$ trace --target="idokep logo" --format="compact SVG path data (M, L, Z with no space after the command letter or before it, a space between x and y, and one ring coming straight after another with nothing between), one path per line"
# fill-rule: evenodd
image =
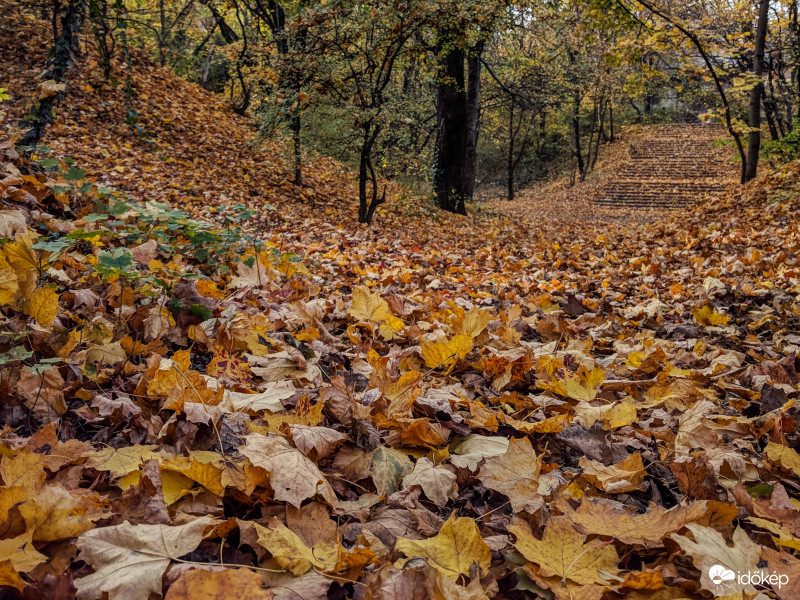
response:
M789 582L789 577L785 574L778 574L777 572L759 571L736 572L721 565L717 564L709 568L708 575L709 579L716 585L721 585L727 582L731 582L735 580L737 584L744 586L767 586L776 587L780 589Z
M717 564L710 567L708 575L711 580L715 585L719 585L724 582L733 580L736 578L736 574L731 570L721 565Z

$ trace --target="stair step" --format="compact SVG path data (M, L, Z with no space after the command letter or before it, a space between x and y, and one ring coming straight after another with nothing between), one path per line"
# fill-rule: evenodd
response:
M726 182L719 179L729 177L729 166L723 152L714 148L712 142L726 133L722 126L713 124L668 124L649 127L631 148L630 157L622 166L617 177L603 182L597 187L593 203L602 208L656 209L685 208L711 195L723 192L727 187Z

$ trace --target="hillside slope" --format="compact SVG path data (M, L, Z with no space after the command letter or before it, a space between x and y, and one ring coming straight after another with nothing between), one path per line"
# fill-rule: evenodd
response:
M339 208L345 197L353 200L352 175L347 167L325 158L312 159L305 166L303 190L293 186L281 143L270 143L254 148L254 134L258 123L235 114L220 98L152 63L140 51L132 49L131 79L134 95L126 99L126 65L118 56L110 83L105 81L88 39L84 38L74 68L68 72L68 97L57 109L56 120L42 141L60 155L72 157L103 185L113 186L134 194L140 200L174 201L191 210L212 205L246 203L253 206L310 202ZM8 88L12 100L0 106L7 113L1 127L13 139L18 121L26 115L53 39L48 24L22 12L16 2L3 2L4 23L0 31L0 87ZM134 111L139 133L129 124L129 110Z

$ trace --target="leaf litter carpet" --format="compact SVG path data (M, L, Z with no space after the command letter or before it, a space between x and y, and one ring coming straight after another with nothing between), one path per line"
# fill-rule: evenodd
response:
M88 65L73 76L68 103L47 140L55 156L74 156L86 175L18 156L7 143L1 151L0 298L3 310L0 459L0 585L10 598L277 598L553 598L561 600L800 597L800 439L797 432L798 362L798 164L765 176L750 187L644 225L548 221L491 215L426 217L395 199L370 230L357 226L345 168L308 166L310 187L303 193L269 179L248 196L243 177L266 164L243 151L212 178L167 143L176 127L182 144L196 145L204 135L183 116L167 123L167 97L185 93L199 119L231 131L246 127L216 101L140 59L136 80L153 112L146 129L166 160L125 128L121 105L100 118L100 104L114 97ZM206 230L158 200L201 216L220 218L213 205L247 201L257 212L247 225L266 245L224 244L226 232ZM197 152L197 161L209 161L218 143ZM107 198L110 184L126 192Z

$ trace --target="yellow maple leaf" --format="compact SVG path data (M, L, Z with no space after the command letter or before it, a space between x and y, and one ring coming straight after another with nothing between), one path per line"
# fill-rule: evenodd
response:
M536 539L525 525L520 524L510 525L507 530L516 536L515 547L527 560L539 566L538 574L544 577L558 577L562 582L571 581L579 585L607 585L608 581L603 578L601 571L615 575L619 572L617 565L619 557L614 546L595 542L585 543L587 537L577 531L569 519L560 516L552 520L544 530L543 540Z
M395 550L403 553L409 558L418 557L426 559L430 565L451 579L456 581L461 575L470 576L473 563L478 565L481 577L486 574L491 563L491 551L482 538L474 520L466 517L456 518L452 514L436 536L422 540L416 540L400 537L396 541Z
M545 356L540 359L537 365L537 371L543 370L547 379L536 381L537 385L541 388L572 399L589 401L594 400L605 377L603 369L595 366L591 371L581 364L577 371L573 372L565 368L563 363L560 359L552 358Z
M420 342L422 357L426 367L431 368L444 367L448 367L456 364L458 360L462 359L473 349L473 340L470 335L462 334L458 334L448 341L438 341L428 342L422 337Z
M796 476L800 476L800 454L790 447L772 442L768 442L765 451L766 456L773 463L785 469L793 472Z
M727 315L718 312L709 304L707 304L702 307L692 309L692 313L696 321L703 326L715 326L724 325L728 323L731 318Z
M0 304L9 304L13 301L19 289L18 281L14 270L10 268L2 268L0 271Z
M372 294L366 286L359 286L353 290L353 301L347 312L356 319L370 321L379 325L381 335L388 341L394 338L396 333L402 331L405 326L404 322L392 313L387 302L376 292Z
M45 287L35 289L24 305L23 309L24 313L33 318L44 327L50 327L53 323L59 310L58 303L59 296L53 289Z
M334 571L338 562L341 545L333 542L319 542L311 549L302 541L298 535L273 518L266 527L253 523L258 536L258 543L270 552L277 563L295 576L303 575L313 567L323 571L330 572Z

